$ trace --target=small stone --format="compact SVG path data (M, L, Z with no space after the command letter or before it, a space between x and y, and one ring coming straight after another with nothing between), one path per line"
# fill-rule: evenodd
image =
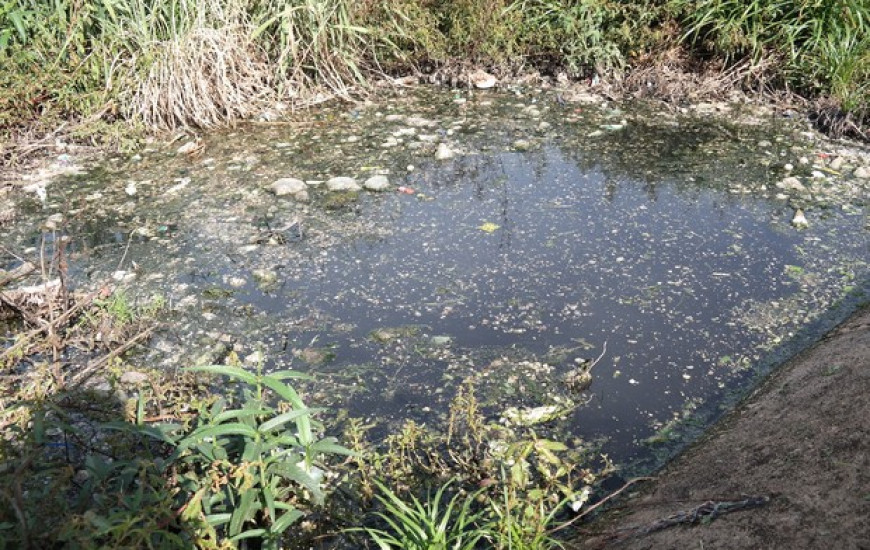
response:
M855 169L854 174L853 172L854 177L864 179L870 179L870 167L862 166Z
M829 166L832 170L839 171L842 167L845 161L844 157L838 156L831 161Z
M777 188L796 191L803 192L807 189L805 187L798 178L793 176L785 178L776 184Z
M64 219L63 214L57 213L52 215L47 218L43 225L44 229L49 231L53 231L57 230L59 226L63 223Z
M448 146L442 142L438 147L435 156L436 160L445 160L453 158L455 155L454 151Z
M125 188L125 193L130 196L135 196L137 193L137 187L135 182L129 182Z
M263 269L256 269L252 271L253 277L258 283L268 285L276 282L278 277L277 273L271 270Z
M234 288L238 288L242 287L246 284L246 280L242 277L231 277L227 279L227 283Z
M523 139L519 139L513 142L513 149L520 151L528 151L531 147L531 143L527 140Z
M180 154L192 154L200 148L200 144L195 141L189 141L184 144L178 148L177 153Z
M334 177L326 181L326 186L329 191L342 191L357 192L361 190L360 186L354 178L348 177Z
M270 189L276 196L295 195L301 191L305 191L307 187L305 182L299 179L287 177L289 178L282 178L277 180L271 184Z
M786 163L784 166L784 170L788 172L791 172L794 168L793 164L789 163Z
M265 358L265 354L261 351L256 351L244 357L244 363L250 365L260 365L264 362Z
M807 220L802 210L798 209L795 213L791 223L797 228L805 228L809 225Z
M382 192L391 189L391 186L387 177L383 175L375 175L366 180L363 185L364 188L370 191L377 192Z
M771 142L766 140L763 140L758 142L758 146L762 148L767 148L771 146L772 144Z
M799 158L798 162L803 165L809 164L809 159L805 156L803 156Z
M497 83L497 79L492 75L482 70L478 70L470 75L469 79L474 86L479 89L489 89L495 87Z
M142 384L148 381L148 375L144 373L136 371L127 371L122 374L119 381L123 384L132 385L137 385Z
M130 282L136 278L136 273L123 270L118 270L112 273L112 279L118 282Z

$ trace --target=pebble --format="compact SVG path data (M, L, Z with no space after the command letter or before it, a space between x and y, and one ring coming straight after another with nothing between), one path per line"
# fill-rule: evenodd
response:
M125 189L125 193L130 196L135 196L137 193L137 187L135 182L130 182L126 185Z
M838 156L831 161L830 165L829 165L831 169L837 171L841 170L842 167L845 161L844 157Z
M528 151L531 147L531 143L527 140L523 139L519 139L513 142L513 149L520 151Z
M795 213L791 223L797 228L806 228L809 224L802 210L798 209Z
M340 177L333 177L326 181L326 186L329 191L335 191L356 192L361 190L361 187L355 179L350 177L338 176Z
M383 175L375 175L366 180L362 186L369 191L378 192L386 191L392 188L387 177Z
M63 214L57 213L53 214L47 218L43 225L44 229L51 231L56 231L63 222L64 220Z
M189 141L184 144L178 148L177 153L180 154L190 154L194 152L199 148L200 144L195 141Z
M806 189L805 187L798 178L793 176L785 178L779 182L777 182L776 187L781 189L792 190L800 192L804 192Z
M440 143L435 154L435 158L438 160L445 160L453 158L455 155L454 151L448 146L444 143Z
M864 179L870 179L870 167L862 166L855 169L854 174L853 172L854 177Z
M148 381L148 375L144 373L136 371L127 371L122 374L119 381L123 384L133 385L137 385L142 384Z

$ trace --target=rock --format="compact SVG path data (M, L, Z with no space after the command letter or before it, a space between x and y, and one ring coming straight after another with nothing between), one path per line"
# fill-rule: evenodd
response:
M853 174L856 178L866 179L870 179L870 168L864 166L856 168Z
M435 156L436 160L445 160L453 158L455 155L454 151L448 146L442 142L438 147Z
M442 347L450 345L453 339L449 336L433 336L430 340L431 344L434 346Z
M177 153L180 154L192 154L197 151L201 148L201 144L196 141L189 141L184 144L178 148Z
M261 351L258 350L246 356L243 360L245 364L250 365L262 365L265 360L265 354Z
M776 184L777 188L801 192L807 191L805 187L797 177L790 176L785 178Z
M148 375L144 373L136 371L127 371L122 374L119 381L123 384L132 385L139 385L145 383L149 380Z
M846 160L842 157L840 156L836 156L830 163L829 167L833 170L837 171L841 170L842 167L845 161Z
M136 274L133 272L122 270L118 270L112 273L112 280L119 282L130 282L136 278Z
M808 222L802 210L798 209L795 213L791 223L795 227L800 229L808 227Z
M306 183L299 179L287 177L289 178L282 178L277 180L271 184L270 189L276 196L295 195L307 189Z
M43 229L50 231L56 231L63 222L64 218L62 214L57 213L48 217L43 224Z
M348 177L334 177L326 181L326 186L328 190L334 192L338 191L351 192L357 192L361 190L360 186L354 178Z
M513 149L520 151L528 151L531 147L530 141L523 139L519 139L513 142Z
M137 193L137 187L135 182L129 182L125 188L125 193L130 196L135 196Z
M256 269L252 271L253 278L259 283L266 285L272 284L276 282L278 278L277 272L271 270L263 269Z
M292 195L294 200L298 202L305 203L309 202L310 198L309 194L307 190L304 189Z
M496 86L497 80L493 75L481 70L477 70L469 75L469 80L477 89L490 89Z
M371 177L364 182L363 187L367 190L375 192L381 192L386 191L391 189L391 186L387 177L383 175L376 175Z

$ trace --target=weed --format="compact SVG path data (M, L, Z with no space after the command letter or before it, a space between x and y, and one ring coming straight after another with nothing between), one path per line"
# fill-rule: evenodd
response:
M381 550L401 549L406 550L434 550L438 549L473 550L482 539L489 538L491 534L481 512L473 513L472 506L477 495L473 494L463 497L459 492L442 508L443 495L450 485L450 481L441 487L423 503L411 494L409 505L387 487L379 483L377 485L383 495L378 495L378 499L386 510L377 514L389 527L389 531L372 528L363 529L377 544Z

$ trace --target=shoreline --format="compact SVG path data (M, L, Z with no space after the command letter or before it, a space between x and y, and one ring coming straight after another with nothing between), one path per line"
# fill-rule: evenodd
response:
M570 548L609 548L632 549L667 548L820 548L864 549L870 547L870 435L870 306L866 303L842 323L772 372L764 382L706 433L665 466L655 481L635 492L588 526L597 535L579 540ZM705 518L704 506L711 502L723 509L734 505L734 512Z

